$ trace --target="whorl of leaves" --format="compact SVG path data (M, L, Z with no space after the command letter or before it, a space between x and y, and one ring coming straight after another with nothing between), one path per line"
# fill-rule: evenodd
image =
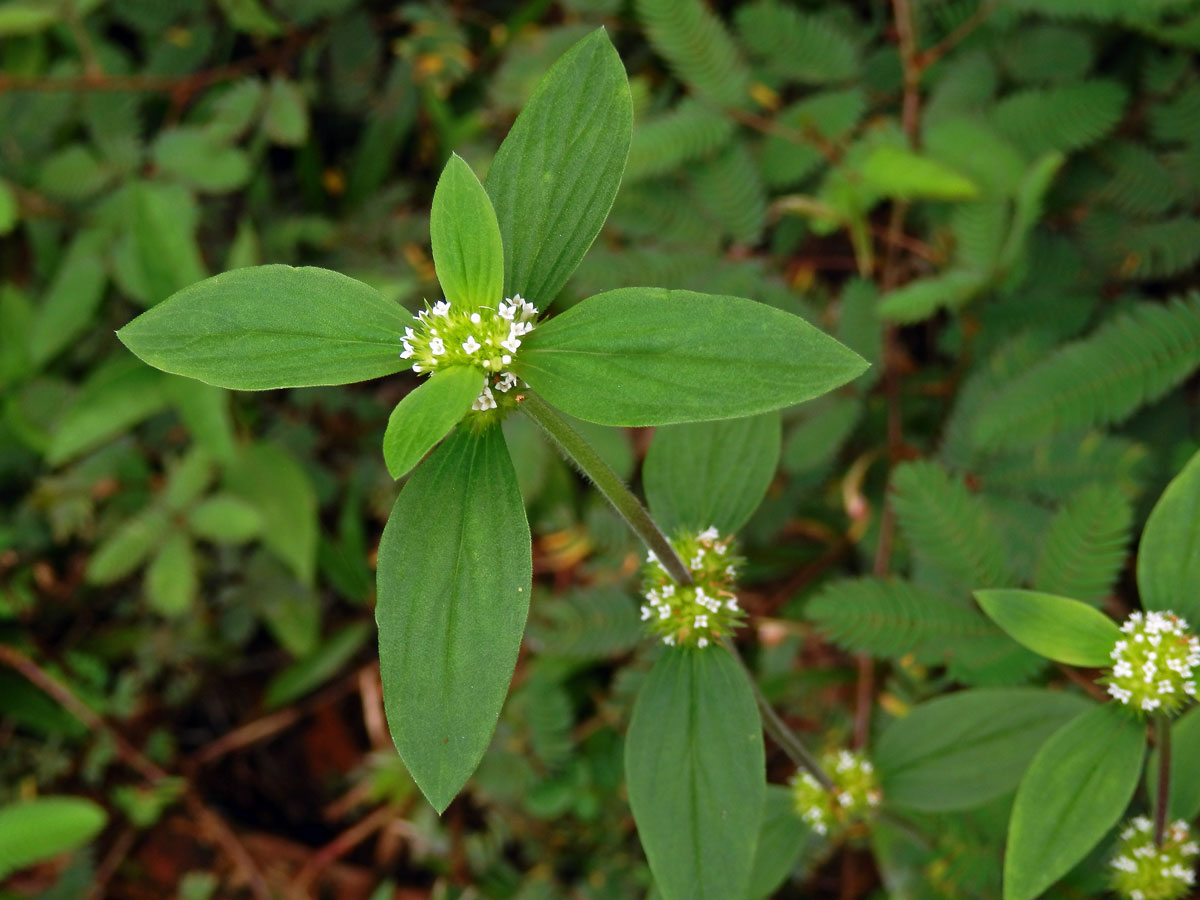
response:
M1033 444L1053 433L1121 422L1140 407L1161 397L1200 365L1200 294L1194 293L1164 305L1143 303L1115 317L1088 337L1066 345L986 398L974 424L973 437L980 446L997 448Z
M693 98L684 98L673 110L637 125L634 132L624 179L626 183L674 171L686 162L715 152L728 142L735 129L733 120L704 102Z
M966 637L991 634L992 625L971 607L899 579L865 577L839 580L827 584L806 606L806 616L834 643L846 650L892 659L912 652L919 661L930 663L942 661L949 647Z
M992 116L992 122L1002 134L1032 157L1052 150L1070 151L1080 149L1094 143L1109 133L1121 119L1128 96L1126 88L1115 81L1096 79L1055 87L1030 89L1010 95L997 104Z
M745 103L748 93L749 73L744 60L720 19L700 0L637 0L636 11L652 44L667 61L677 76L695 92L721 106L736 107Z
M1005 584L1008 571L1004 539L984 504L968 490L966 484L933 461L904 462L894 470L892 478L893 502L900 528L914 555L927 569L938 573L952 584L965 590Z
M1084 601L1097 602L1109 593L1125 561L1133 520L1133 508L1128 496L1114 484L1093 484L1077 492L1056 512L1042 541L1036 567L1034 586L1039 590Z
M778 74L804 83L821 84L843 81L858 73L860 65L856 46L843 32L823 17L804 13L777 0L760 0L754 3L740 7L736 14L736 23L741 39Z

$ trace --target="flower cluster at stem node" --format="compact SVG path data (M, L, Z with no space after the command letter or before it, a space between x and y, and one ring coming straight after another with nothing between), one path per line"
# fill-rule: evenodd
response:
M401 358L412 361L411 368L416 373L428 375L451 366L468 366L480 370L486 377L486 383L471 409L477 412L496 410L502 405L515 407L515 401L507 402L510 391L519 384L510 368L524 336L534 329L538 309L519 295L501 301L496 308L453 309L448 301L440 300L416 314L416 327L407 327L401 341Z
M791 782L794 810L817 834L827 835L868 819L881 802L882 794L873 766L862 753L843 749L825 753L820 760L821 767L833 781L834 790L828 790L809 772L801 771L796 773Z
M1120 702L1142 713L1159 712L1171 715L1178 713L1196 694L1196 666L1200 664L1200 639L1191 633L1187 622L1173 613L1152 611L1147 613L1134 612L1121 627L1122 637L1116 643L1110 655L1114 663L1106 680L1108 693Z
M650 631L668 645L704 648L716 643L740 624L744 616L734 591L739 560L730 553L730 539L722 539L714 526L696 535L686 534L672 541L672 545L691 573L694 584L687 586L678 585L654 553L649 552L644 570L643 591L646 602L641 606L641 617Z
M1161 847L1155 844L1153 823L1146 817L1135 817L1123 828L1113 857L1110 862L1115 892L1128 900L1176 900L1190 894L1195 878L1194 869L1200 850L1200 846L1191 836L1188 824L1182 819L1166 827Z

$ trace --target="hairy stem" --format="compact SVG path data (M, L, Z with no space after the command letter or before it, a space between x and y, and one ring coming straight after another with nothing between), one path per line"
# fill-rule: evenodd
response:
M632 529L655 554L673 579L680 585L693 584L691 574L669 541L641 503L612 469L580 434L552 407L532 392L526 392L519 407L544 430L568 460L590 479Z
M762 693L732 640L727 637L723 643L745 674L754 694L761 716L764 730L797 766L806 770L828 791L833 791L835 787L832 780L792 730L782 720L767 699Z
M555 410L534 393L526 392L520 406L550 437L567 459L591 480L636 533L656 555L677 583L684 585L692 584L691 574L654 520L637 498L580 434ZM724 644L745 673L755 695L765 730L797 766L806 769L828 790L833 790L833 782L798 738L781 719L761 692L732 641L726 638Z
M1171 729L1168 717L1160 714L1156 719L1156 739L1159 767L1157 783L1154 823L1154 837L1156 845L1161 847L1164 839L1167 822L1167 810L1169 798L1171 755Z

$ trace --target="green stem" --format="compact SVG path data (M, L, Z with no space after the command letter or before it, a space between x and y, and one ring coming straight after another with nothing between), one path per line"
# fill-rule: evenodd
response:
M1154 825L1154 836L1156 845L1161 847L1164 840L1167 821L1167 809L1169 801L1171 754L1171 729L1168 717L1160 714L1156 719L1156 743L1158 751L1159 769L1158 773Z
M635 532L655 554L679 585L693 584L690 572L656 523L637 498L583 437L552 407L535 394L527 391L519 407L546 432L567 459L589 478ZM765 730L796 765L809 771L826 790L834 790L833 782L798 738L781 719L761 692L733 643L727 638L724 643L746 675L755 695Z
M589 478L633 530L654 553L674 580L681 585L693 584L691 574L669 541L641 503L606 462L600 457L592 447L556 410L535 394L527 391L519 407L546 432L567 459Z
M770 735L795 765L808 771L821 785L827 791L835 791L835 786L832 780L821 767L816 759L779 716L761 691L732 640L726 637L723 643L745 674L754 694L760 712L764 730Z

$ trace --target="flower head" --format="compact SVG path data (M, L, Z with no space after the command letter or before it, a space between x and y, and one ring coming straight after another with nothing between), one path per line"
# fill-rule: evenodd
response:
M415 326L405 329L400 357L411 362L412 371L421 374L431 374L441 368L452 366L471 366L483 372L487 381L471 409L478 411L496 410L519 381L509 368L524 336L534 329L538 310L518 294L510 299L502 300L495 309L454 309L448 301L440 300L417 314Z
M1161 847L1155 844L1153 825L1148 818L1139 816L1129 821L1121 831L1119 840L1110 863L1115 892L1129 900L1177 900L1189 894L1195 881L1195 865L1200 852L1200 845L1191 837L1188 824L1181 820L1167 826Z
M820 759L821 767L830 777L834 785L833 791L827 790L810 772L797 772L791 782L794 810L817 834L824 835L867 819L881 803L882 794L872 765L862 753L843 750L827 752Z
M738 559L730 553L729 539L722 540L714 526L698 534L686 534L671 542L692 575L694 584L682 587L676 583L652 551L649 555L644 571L643 589L645 600L640 615L650 631L669 645L702 648L713 645L736 627L744 616L734 592Z
M1156 711L1171 714L1179 712L1196 694L1196 668L1200 663L1200 639L1191 633L1187 622L1173 613L1152 611L1147 613L1134 612L1121 627L1122 636L1111 652L1113 663L1110 674L1106 678L1108 694L1142 714Z

